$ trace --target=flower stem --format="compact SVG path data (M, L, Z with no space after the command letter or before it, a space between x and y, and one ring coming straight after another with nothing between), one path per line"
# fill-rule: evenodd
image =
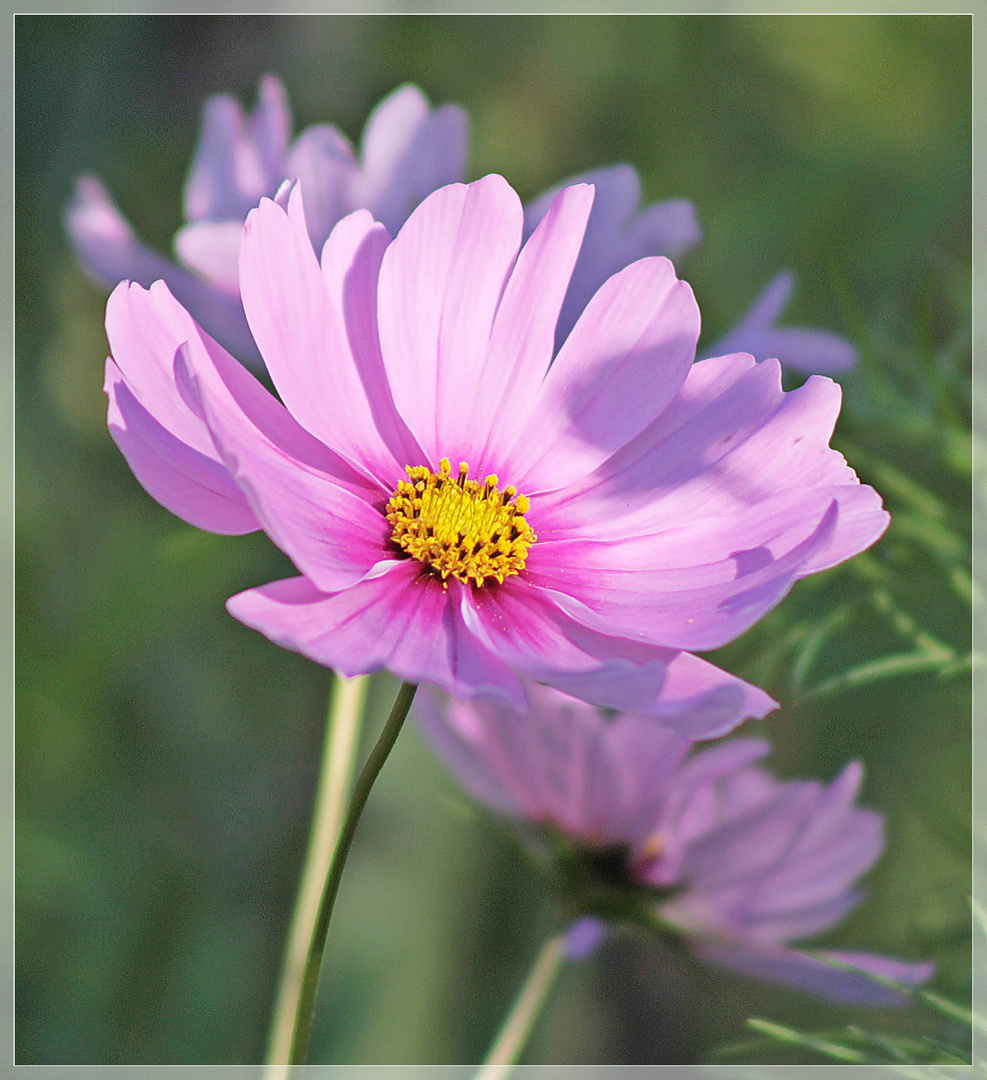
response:
M544 944L487 1057L476 1075L475 1080L506 1080L517 1063L562 966L566 953L566 934L562 933L548 939Z
M352 679L337 675L334 679L308 849L291 926L269 1038L264 1080L287 1080L289 1056L306 960L313 937L323 888L330 866L351 784L360 737L364 707L369 681L364 675Z
M388 718L358 777L334 851L322 894L303 973L287 1065L305 1064L306 1055L321 967L329 926L344 867L360 817L373 785L399 734L408 713L417 688L416 684L404 683L400 688Z

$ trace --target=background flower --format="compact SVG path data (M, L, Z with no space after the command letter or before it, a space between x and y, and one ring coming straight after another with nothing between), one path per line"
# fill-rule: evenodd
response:
M706 355L714 356L737 351L751 352L757 358L776 357L798 372L831 374L847 370L857 362L856 350L847 340L830 332L802 327L780 327L775 325L787 305L795 286L795 277L791 271L785 271L774 278L741 321L721 339L708 349Z
M819 934L836 925L863 898L855 883L877 860L884 845L881 815L854 806L863 773L858 763L850 764L829 786L813 781L779 781L754 763L770 751L767 743L750 739L733 740L690 755L690 742L650 718L623 714L605 718L594 708L545 687L531 687L528 712L520 713L493 702L456 703L428 688L422 688L414 711L430 744L473 797L499 812L576 840L590 858L615 859L628 889L637 881L657 890L654 910L662 920L679 929L699 956L743 973L838 1001L869 1004L902 1004L902 996L867 978L868 972L914 985L929 979L933 966L859 952L810 954L788 946L792 940ZM842 970L825 963L829 956L858 970ZM661 890L672 890L672 898L657 900Z
M111 286L126 278L148 286L160 277L201 326L243 360L255 365L260 359L238 303L237 260L243 219L262 196L273 197L283 180L297 180L306 196L308 232L318 252L334 224L349 212L365 207L394 235L414 207L435 188L464 178L469 123L463 110L449 104L433 111L419 88L406 84L382 99L366 122L359 161L345 136L328 123L310 126L291 144L291 113L285 88L274 75L260 79L257 107L247 116L236 99L224 93L206 102L200 138L185 186L185 226L174 235L174 248L185 270L141 245L101 184L91 176L80 177L65 220L80 260L95 278ZM556 343L559 348L593 294L613 274L640 258L661 254L676 261L701 239L692 203L680 198L639 209L641 184L633 166L620 164L577 175L541 194L525 210L525 239L534 230L563 186L594 184L596 197L584 241L557 325ZM792 291L794 279L788 271L777 278L751 310L707 355L749 351L756 359L777 358L801 372L835 373L853 365L857 357L850 343L829 331L773 327Z
M287 95L280 80L268 74L259 81L258 102L252 113L246 115L235 97L224 94L209 99L204 109L201 133L185 186L184 209L187 224L175 234L174 245L181 267L141 245L101 184L90 176L80 178L65 220L78 256L90 273L110 287L125 278L147 286L160 278L205 330L248 363L260 360L239 301L237 262L244 217L265 196L272 197L286 178L296 179L305 193L309 236L318 252L335 223L353 210L367 208L394 233L421 199L441 185L463 179L468 134L466 116L459 107L448 105L433 110L419 88L408 84L393 91L376 106L365 126L358 158L345 136L330 124L312 125L291 142L291 115Z

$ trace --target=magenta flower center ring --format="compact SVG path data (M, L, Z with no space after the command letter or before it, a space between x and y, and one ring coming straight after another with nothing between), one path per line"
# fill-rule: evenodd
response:
M469 466L465 461L460 463L458 476L452 477L450 459L442 458L437 473L424 466L406 466L408 480L400 482L386 509L386 517L393 527L390 540L446 584L450 574L463 582L482 586L491 581L500 582L524 569L528 547L538 539L524 517L530 506L528 498L511 486L499 491L497 475L488 475L484 482L468 479Z

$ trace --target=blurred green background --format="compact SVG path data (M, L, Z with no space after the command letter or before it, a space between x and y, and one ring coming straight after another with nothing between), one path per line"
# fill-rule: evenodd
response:
M307 831L330 675L228 618L223 605L230 593L292 572L262 534L227 539L198 532L162 510L136 483L105 430L103 307L106 295L78 270L61 227L74 176L85 170L104 180L141 237L165 253L181 220L181 190L206 95L230 90L252 106L260 73L278 72L291 95L297 127L330 119L355 140L376 100L403 81L416 81L436 103L460 102L472 120L471 177L498 170L527 198L574 172L623 160L639 168L646 199L693 199L706 239L678 268L696 289L709 343L730 327L778 269L792 266L801 281L787 321L835 329L853 339L863 360L843 381L846 405L834 442L884 495L895 520L884 540L850 565L800 584L773 615L714 659L769 689L784 705L764 723L780 774L830 777L852 756L866 762L865 803L887 814L888 853L867 882L868 899L826 942L937 961L936 989L961 1001L969 998L970 600L970 16L683 16L18 17L16 23L16 376L17 414L16 1059L19 1064L259 1062ZM365 814L337 909L310 1060L370 1063L474 1063L482 1056L552 917L539 882L504 829L470 806L410 728L402 737ZM852 1023L949 1039L948 1024L921 1009L864 1015L690 965L650 944L616 934L594 959L566 971L524 1060L551 1063L683 1063L704 1060L717 1044L747 1039L749 1015L822 1030ZM395 691L383 676L373 683L371 735ZM814 1061L798 1050L769 1060Z

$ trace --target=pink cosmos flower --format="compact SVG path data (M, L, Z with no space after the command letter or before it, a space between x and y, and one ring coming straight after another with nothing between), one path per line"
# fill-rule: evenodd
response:
M655 889L653 911L660 921L683 935L698 956L742 973L839 1001L876 1004L901 1003L901 995L868 979L867 973L913 985L930 978L932 966L865 953L829 952L808 953L790 946L792 940L828 930L862 899L855 881L876 861L883 847L881 815L854 806L863 771L852 763L829 786L813 781L778 781L754 763L770 750L759 740L739 739L691 754L687 738L649 717L622 714L606 720L595 708L546 687L529 687L529 712L519 712L492 700L457 703L426 687L419 692L414 709L424 736L471 795L498 812L578 841L589 861L622 866L628 885ZM578 957L592 951L601 933L598 919L577 919L570 936L570 953ZM833 967L829 958L856 970Z
M417 86L403 85L380 102L367 121L358 158L344 135L329 124L311 126L290 143L292 123L286 92L277 77L265 76L259 83L258 105L246 116L237 100L225 94L211 98L205 106L201 135L187 179L184 200L186 224L174 237L178 265L141 245L101 184L91 177L81 177L66 215L67 229L81 263L98 280L112 286L124 278L147 285L160 278L203 328L247 363L260 360L239 300L237 263L244 218L263 196L273 196L286 178L297 179L305 193L307 222L312 242L319 250L336 222L354 210L366 207L394 233L412 210L432 190L463 177L468 133L465 113L455 105L433 109Z
M826 444L839 410L840 388L820 377L785 395L777 363L734 355L692 364L700 317L691 291L664 258L641 259L608 280L592 298L553 361L555 326L590 210L594 191L585 184L564 190L523 248L521 203L502 177L491 175L471 185L449 185L425 199L394 240L362 210L338 223L318 259L312 248L298 186L260 204L246 221L240 256L240 287L247 320L281 399L277 400L198 327L165 286L119 285L107 308L109 424L139 481L164 505L197 526L229 534L261 528L291 557L301 576L246 591L228 602L234 616L280 643L348 675L386 668L407 681L433 681L461 698L490 693L522 706L521 674L603 705L662 716L705 738L774 707L769 696L690 654L732 640L776 604L797 579L846 559L874 542L889 521L879 499Z

